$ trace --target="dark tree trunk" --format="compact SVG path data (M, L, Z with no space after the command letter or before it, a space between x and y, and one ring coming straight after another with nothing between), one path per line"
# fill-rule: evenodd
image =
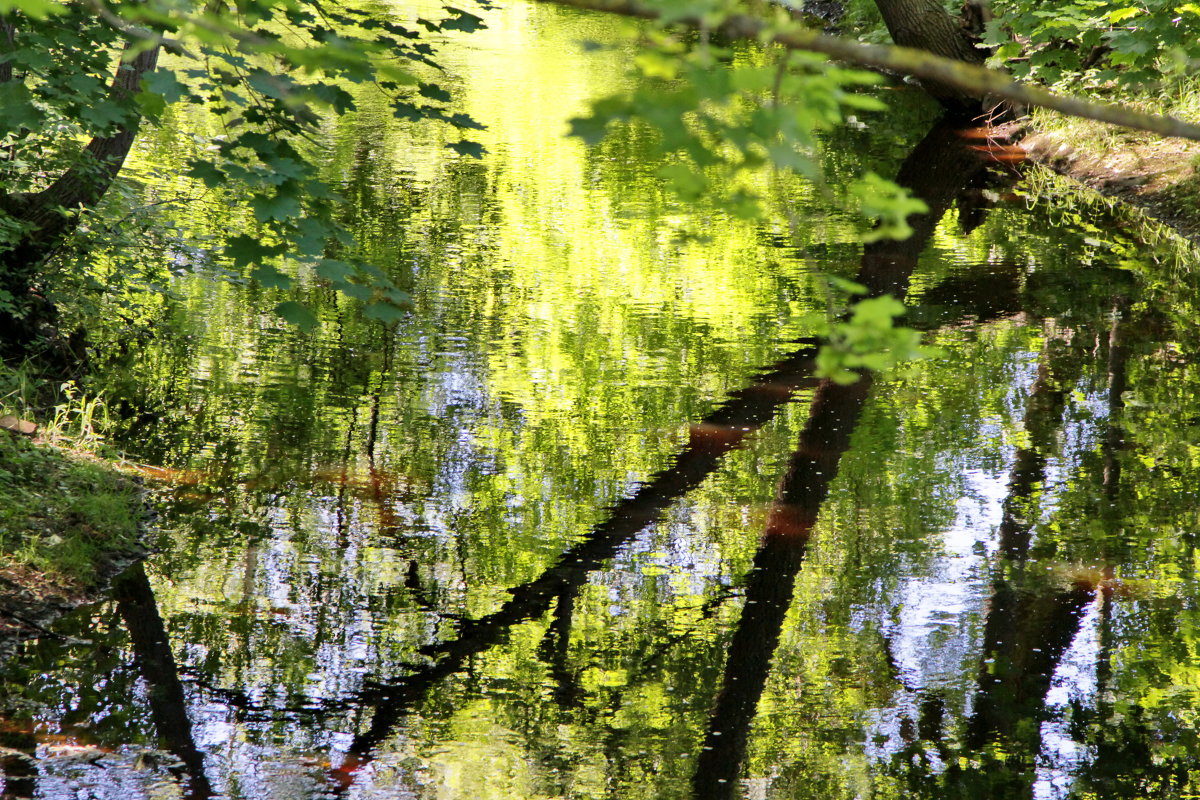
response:
M986 56L985 51L977 48L965 21L950 14L938 0L875 0L894 44L926 51L940 56L973 64L982 64ZM971 97L952 87L930 81L923 81L922 85L936 99L948 108L959 111L968 110L983 111L979 99Z
M0 16L0 58L15 51L15 27L10 18L6 16ZM12 80L13 76L13 68L12 61L7 59L0 64L0 83Z
M875 0L892 38L897 45L925 50L944 57L979 64L984 60L982 52L975 47L969 38L964 24L945 10L939 0Z
M0 211L31 228L27 234L0 253L0 289L11 295L14 309L0 313L0 352L18 350L38 337L41 329L54 326L54 307L40 294L38 285L44 264L78 224L78 210L93 208L103 197L122 167L138 131L141 117L134 115L109 135L93 137L74 166L47 188L37 193L0 195ZM136 55L130 63L119 65L110 90L110 97L116 102L127 102L137 91L142 77L156 67L159 49L154 47ZM9 26L0 32L0 46L11 30Z
M204 769L204 756L195 743L184 690L169 642L168 634L142 563L137 563L113 584L118 610L128 629L135 660L148 688L147 696L153 722L160 738L169 752L179 759L181 776L188 783L183 796L189 800L206 800L214 794Z

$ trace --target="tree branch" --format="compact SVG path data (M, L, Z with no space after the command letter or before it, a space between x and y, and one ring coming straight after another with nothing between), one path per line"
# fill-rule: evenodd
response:
M195 55L189 51L178 41L164 36L160 33L142 29L128 24L103 3L93 0L90 5L104 23L115 30L131 42L145 42L154 47L160 47L178 55L195 59Z
M1067 115L1095 120L1127 128L1200 141L1200 126L1169 116L1146 114L1118 104L1095 103L1075 97L1061 96L1040 88L1020 83L998 71L906 47L866 44L794 26L782 28L748 15L733 15L725 19L719 30L727 38L772 43L791 49L815 52L863 66L888 70L950 86L976 97L1009 100L1019 104L1047 108ZM652 20L662 19L662 13L637 0L540 0L556 4ZM699 19L681 19L680 23L699 26Z
M111 134L93 136L77 163L57 178L50 186L36 193L0 194L0 209L19 221L34 226L18 246L4 256L9 261L19 257L28 271L39 265L74 228L76 219L73 215L64 215L60 209L91 208L99 202L121 169L139 128L140 116L130 111L130 118L118 125ZM110 86L110 100L125 104L137 92L142 77L156 67L160 47L154 46L135 55L130 63L120 62ZM126 48L126 54L136 51L136 43L128 42ZM0 272L5 264L0 260Z

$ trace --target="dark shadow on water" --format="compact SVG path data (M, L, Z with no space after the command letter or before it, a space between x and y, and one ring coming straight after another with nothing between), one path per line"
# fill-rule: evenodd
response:
M119 613L128 630L136 664L148 688L147 697L153 721L159 737L166 749L182 763L178 776L185 782L185 797L191 800L206 800L214 794L205 772L203 755L196 745L191 721L187 712L187 701L165 627L143 565L138 562L114 582L114 595Z
M765 532L746 584L744 610L733 635L721 685L693 777L693 796L702 800L732 798L740 794L738 785L753 721L770 672L771 663L793 595L796 578L802 566L810 536L869 395L873 380L864 373L857 382L846 386L823 380L815 395L808 420L779 489ZM896 181L926 203L929 212L909 217L914 234L902 242L886 240L866 246L856 280L873 296L888 294L903 300L919 257L941 218L966 188L984 172L984 161L964 144L957 128L939 123L916 146L899 168ZM986 306L971 302L955 308L962 314L986 308L993 312L1003 309L1005 293L998 293L999 301Z

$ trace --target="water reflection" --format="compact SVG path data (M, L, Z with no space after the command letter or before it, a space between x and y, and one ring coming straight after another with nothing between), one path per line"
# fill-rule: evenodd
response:
M62 639L31 642L3 668L2 753L6 796L449 797L953 797L1186 796L1194 774L1200 686L1194 545L1200 376L1185 354L1200 346L1186 252L1154 250L1102 210L1009 187L1011 151L936 125L923 137L902 127L830 149L830 174L865 164L904 183L930 207L907 242L868 245L809 188L796 187L791 218L758 226L711 218L708 244L678 238L680 210L654 190L654 163L636 131L592 154L559 140L553 127L614 78L622 54L579 55L574 38L613 39L603 18L525 6L499 11L491 38L448 59L472 114L491 123L493 159L462 163L369 104L330 134L330 173L343 176L349 223L417 298L414 316L393 330L360 320L317 284L302 291L323 322L311 338L275 325L255 289L181 282L182 311L163 310L153 341L111 344L96 380L129 423L126 443L160 487L162 549L117 584L111 601L61 620ZM910 319L942 356L844 387L814 379L807 316L825 308L823 271L910 299ZM225 201L178 221L199 234L242 224ZM513 80L563 101L536 114L502 101ZM144 158L177 159L165 137Z
M171 648L171 644L143 566L139 563L130 568L114 584L113 593L117 608L128 634L135 660L147 687L146 698L158 737L165 745L166 750L177 758L180 764L179 776L185 783L184 796L190 800L205 800L214 794L205 772L203 755L195 743L185 695Z
M793 590L815 524L873 385L873 376L865 372L849 387L825 379L816 389L809 416L768 517L767 527L746 585L744 611L732 639L720 691L698 760L693 785L696 798L735 797L750 733L791 599ZM983 160L962 144L960 131L949 125L938 124L925 136L901 166L896 181L926 203L929 212L911 217L914 234L903 243L879 243L866 247L857 279L871 297L888 293L903 300L919 254L949 206L982 170Z

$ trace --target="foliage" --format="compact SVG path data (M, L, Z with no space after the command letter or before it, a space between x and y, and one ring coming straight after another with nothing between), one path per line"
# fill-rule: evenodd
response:
M742 218L762 218L764 193L749 182L746 176L763 168L801 175L820 182L819 135L839 126L856 113L882 112L886 107L876 96L860 91L881 82L876 73L832 66L824 57L777 47L722 46L702 32L699 40L669 24L683 10L675 9L644 31L632 67L637 77L633 90L595 100L589 115L572 120L571 133L595 145L619 123L648 128L656 143L656 156L664 160L658 174L681 201L715 208ZM890 182L868 173L849 187L845 205L880 223L868 238L885 236L903 238L910 232L904 218L921 207ZM734 11L719 4L702 4L706 24L719 27L724 16Z
M894 325L894 320L906 311L904 304L889 295L857 301L846 320L830 323L823 331L829 343L820 350L817 360L817 374L822 377L828 377L839 383L852 383L858 376L855 370L883 371L899 363L929 356L935 351L920 346L921 336L918 331ZM861 293L863 287L853 287L852 292Z
M387 111L339 119L331 172L346 176L365 208L347 222L376 255L395 254L419 311L391 331L358 318L333 293L315 288L301 297L321 322L312 336L266 321L256 287L188 281L179 306L156 309L157 339L130 342L121 325L102 332L98 381L125 425L126 441L173 483L151 579L195 721L219 715L229 723L199 741L211 773L237 797L324 796L346 732L388 714L365 678L396 679L431 662L423 646L456 637L513 596L506 590L549 568L624 494L694 440L685 427L814 328L806 316L824 308L821 271L852 271L862 250L855 224L827 213L830 199L802 186L791 198L805 248L798 249L783 216L757 222L704 213L709 242L666 236L679 209L654 195L655 162L628 140L587 152L553 133L585 98L620 78L582 58L555 72L539 60L578 30L574 15L534 17L540 43L475 66L462 91L488 123L486 163L461 162L407 126L378 124ZM1069 386L1065 421L1046 420L1054 461L1032 499L1039 550L1025 571L1048 576L1126 544L1121 569L1156 579L1153 594L1119 599L1111 624L1093 617L1063 674L1084 671L1078 704L1054 705L1036 693L1010 716L1027 731L1048 730L1105 752L1126 742L1129 758L1050 772L1070 788L1195 764L1194 498L1190 427L1196 407L1194 284L1172 279L1171 260L1083 201L1021 198L995 210L968 236L949 214L911 281L912 318L965 297L940 291L943 282L1015 299L977 321L961 306L932 338L946 353L875 381L819 516L753 728L744 773L763 796L949 797L946 753L992 797L1003 765L981 759L961 743L988 667L980 648L993 608L994 533L1015 450L1031 432L1024 406L1039 363L1050 355L1044 316L1076 331L1067 356L1088 366ZM734 630L746 608L739 589L812 406L806 389L711 475L538 620L521 623L398 718L351 792L469 797L685 797ZM44 737L79 735L112 750L91 773L62 776L44 747L37 754L40 786L108 786L161 772L121 760L158 739L137 657L109 603L67 623L97 645L45 640L8 665L5 689L29 703L16 717ZM1127 417L1126 494L1115 510L1125 531L1099 537L1096 508L1107 508L1096 450L1105 425L1106 344L1114 294L1178 315L1135 352L1130 397L1147 403ZM556 91L558 117L504 99L518 62L531 95ZM237 215L177 208L179 226L202 232L233 227ZM625 181L658 216L630 218L612 186ZM1013 764L1033 766L1036 753L1011 739ZM1112 674L1093 692L1086 681L1095 663ZM395 153L434 163L416 176ZM1020 631L1037 647L1038 626L1017 616ZM1139 297L1135 270L1155 291ZM170 173L176 152L155 152Z
M998 16L988 24L986 42L997 47L992 60L1010 69L1015 76L1054 85L1067 80L1088 87L1118 86L1129 89L1161 86L1164 77L1171 79L1194 73L1200 54L1200 5L1169 0L1147 0L1135 3L1115 3L1102 0L1054 0L1050 2L1028 2L1024 0L999 0L992 5Z
M8 156L0 162L0 190L7 194L42 190L67 167L80 167L79 138L108 136L143 119L155 123L174 102L205 107L219 117L222 132L198 144L184 174L208 187L240 184L254 221L249 229L228 237L217 254L220 260L269 288L289 287L295 276L286 264L298 264L329 285L364 302L367 316L394 321L408 298L379 267L361 258L352 236L334 221L340 200L334 186L320 177L316 142L325 114L342 114L356 107L350 86L367 83L388 92L397 118L430 121L467 131L482 127L467 115L447 110L449 94L433 77L438 69L428 35L479 28L479 16L447 6L437 18L402 23L375 10L283 0L206 4L163 0L113 5L22 0L0 9L13 37L2 58L15 79L0 83L0 142ZM138 94L126 98L108 88L115 58L127 62L135 53L160 46L172 55L165 65L144 76ZM283 302L276 312L303 326L312 326L311 314L299 304ZM463 138L447 146L463 155L479 156L480 145ZM17 242L25 231L0 225L0 245Z
M94 442L93 423L101 404L82 396L70 383L63 386L60 400L51 408L45 408L46 397L56 394L25 369L0 367L0 413L38 421L40 443L0 430L0 549L4 554L0 566L21 574L30 569L58 584L74 588L90 588L101 576L100 565L118 553L135 550L140 544L145 511L139 489L129 477L84 451Z

